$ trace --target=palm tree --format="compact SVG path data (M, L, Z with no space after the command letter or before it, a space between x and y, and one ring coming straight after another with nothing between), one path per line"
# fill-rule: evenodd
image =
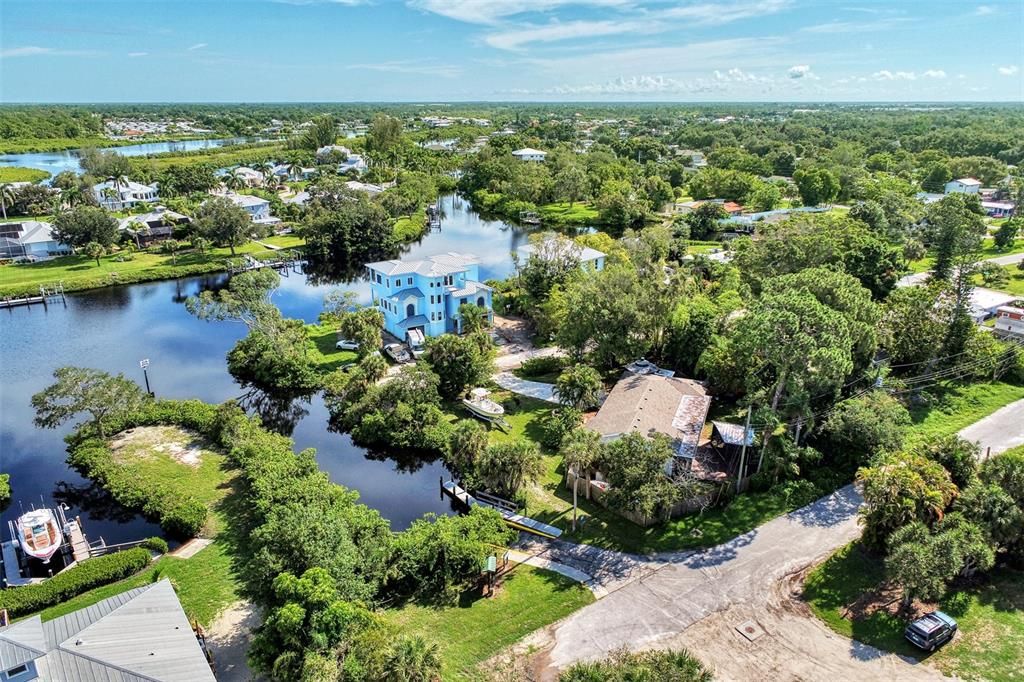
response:
M82 203L84 200L84 195L81 186L77 184L74 184L61 191L61 199L66 206L70 208Z
M246 186L245 178L236 170L231 172L225 177L224 184L229 190L236 191Z
M120 189L123 187L127 187L129 180L127 176L123 173L117 173L108 177L108 181L112 183L118 200L120 199Z
M562 448L563 461L567 474L571 471L574 475L573 486L573 513L572 530L576 531L577 521L578 480L585 471L587 478L588 489L590 482L590 470L593 466L600 448L600 434L593 431L577 428L568 435Z
M262 163L258 168L259 172L262 174L265 187L272 187L271 181L275 178L274 170L275 168L274 164L269 161Z
M7 217L6 209L8 205L13 203L15 199L15 195L14 186L9 183L0 184L0 207L2 210L3 217L6 221Z
M117 190L112 187L108 187L103 189L101 193L104 199L107 199L110 204L119 203L119 198L120 196Z
M301 179L302 170L303 168L301 164L297 162L292 162L287 166L287 170L289 178L296 179Z
M100 257L106 253L105 247L101 244L97 242L90 242L84 246L84 250L87 256L96 260L97 267L100 265Z
M437 644L426 642L421 636L414 636L404 635L395 641L387 655L384 667L384 675L383 679L387 682L433 682L440 679L441 661Z

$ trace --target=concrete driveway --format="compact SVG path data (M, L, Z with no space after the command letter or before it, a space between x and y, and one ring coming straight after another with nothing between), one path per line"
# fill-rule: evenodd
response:
M978 442L981 448L982 457L990 447L992 456L1005 451L1024 444L1024 398L1008 405L962 430L959 435L966 440Z

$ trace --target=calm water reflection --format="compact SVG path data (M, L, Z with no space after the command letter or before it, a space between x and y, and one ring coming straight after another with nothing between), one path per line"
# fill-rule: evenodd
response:
M209 323L196 320L185 311L183 300L204 290L224 286L227 277L221 275L103 289L69 296L66 306L28 307L0 310L0 469L12 474L13 506L2 516L5 522L18 514L19 506L63 501L85 517L87 532L113 543L158 533L158 527L124 511L66 466L64 436L71 429L43 430L33 427L30 396L48 385L56 368L73 364L122 373L142 383L138 361L148 357L151 386L160 398L196 398L213 403L239 397L283 433L291 430L297 449L316 448L319 465L334 481L359 490L364 502L382 512L398 529L427 512L449 513L450 507L438 497L438 479L446 473L441 463L408 458L398 453L370 453L354 445L347 435L328 431L328 413L320 397L285 404L242 389L226 371L225 353L247 332L242 323ZM481 257L483 278L505 277L512 270L510 251L527 242L527 232L501 222L483 220L458 198L449 195L442 200L445 217L442 228L407 248L405 257L415 258L448 251L471 252ZM273 296L285 316L316 321L325 294L336 286L310 284L304 275L291 273ZM338 286L355 291L362 300L369 301L369 285L359 281Z

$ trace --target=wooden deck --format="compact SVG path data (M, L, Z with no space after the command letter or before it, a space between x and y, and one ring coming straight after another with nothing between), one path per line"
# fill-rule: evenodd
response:
M68 522L66 536L71 548L74 562L78 562L90 558L91 554L89 544L84 533L81 528L79 521L76 519Z
M501 514L507 525L521 531L527 532L551 539L557 539L562 533L561 529L555 527L517 513L502 505L492 503L475 497L459 486L453 479L442 484L442 491L450 497L456 500L466 507L470 507L478 505L495 509Z

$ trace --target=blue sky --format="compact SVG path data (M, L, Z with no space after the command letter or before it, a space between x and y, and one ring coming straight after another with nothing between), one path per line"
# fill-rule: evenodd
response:
M0 100L7 102L592 100L665 101L1024 101L1024 2L993 0L983 2L816 0L217 0L200 1L0 0Z

